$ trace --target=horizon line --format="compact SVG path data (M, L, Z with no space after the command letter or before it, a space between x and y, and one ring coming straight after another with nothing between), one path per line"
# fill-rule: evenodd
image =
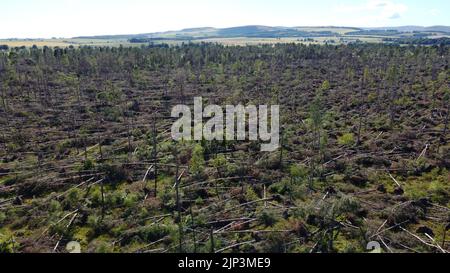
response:
M450 27L450 25L427 25L429 26L421 25L408 25L386 26L364 27L350 26L328 25L322 25L284 26L280 25L278 26L259 24L250 24L246 25L241 25L226 27L214 27L210 26L196 27L188 27L180 29L165 30L153 32L140 33L110 34L83 35L79 35L70 37L59 37L55 36L51 37L38 37L34 38L28 37L16 37L0 38L0 40L40 40L63 39L90 38L91 37L118 36L129 36L140 35L157 34L173 32L177 32L196 29L225 29L234 28L255 26L262 27L285 28L343 28L366 29L386 29L391 28L414 27L424 28L439 27Z

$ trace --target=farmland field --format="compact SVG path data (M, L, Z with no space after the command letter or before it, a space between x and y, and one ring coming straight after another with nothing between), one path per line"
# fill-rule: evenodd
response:
M128 46L133 46L126 39L122 40L110 39L112 40L96 39L78 39L73 39L6 39L0 40L0 44L9 46L10 47L31 47L35 45L38 47L42 47L46 46L51 47L67 47L72 46L76 47L81 46L113 46L117 47L121 45Z

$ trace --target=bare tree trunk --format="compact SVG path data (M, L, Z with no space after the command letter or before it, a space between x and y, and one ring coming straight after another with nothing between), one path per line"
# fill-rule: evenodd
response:
M214 234L214 229L215 228L211 227L210 232L210 242L211 246L210 253L215 253L215 249Z
M102 204L101 219L105 218L104 217L105 211L105 205L104 190L104 184L102 179L101 184L101 200Z
M178 177L179 173L179 167L177 163L175 179L176 193L176 203L178 214L177 220L179 228L179 252L182 253L183 251L183 229L182 224L181 205L179 193L179 181Z
M194 253L197 253L197 246L196 233L194 217L192 210L192 207L190 207L191 223L193 234Z
M0 85L0 87L2 91L2 102L5 113L7 112L6 94L6 92L4 88L2 88L4 87Z
M450 105L448 105L447 108L447 114L445 120L445 124L443 132L443 139L445 143L446 141L446 136L448 128L449 119L450 115Z
M157 162L158 164L157 155L157 131L156 122L156 118L155 116L153 123L153 146L153 150L154 176L154 188L155 198L157 195L158 169L158 167Z
M84 153L84 157L86 163L88 160L87 145L87 143L86 136L83 136Z
M281 134L280 142L280 146L279 163L279 167L281 171L283 168L283 150L284 140L283 129L281 129L280 136ZM319 141L320 143L320 140Z
M363 89L365 86L365 82L360 88L360 99L359 116L359 123L358 130L357 145L359 146L361 143L361 134L363 122L363 111L364 107L363 94Z
M131 133L129 121L129 117L125 117L126 121L127 131L128 150L128 160L132 159L131 158L132 147L131 140ZM125 115L125 112L124 113Z

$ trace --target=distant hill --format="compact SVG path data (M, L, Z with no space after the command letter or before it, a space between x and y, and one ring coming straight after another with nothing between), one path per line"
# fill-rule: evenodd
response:
M402 26L398 27L389 27L371 28L367 28L367 30L392 30L400 32L439 32L450 33L450 27L448 26L432 26L428 27L416 26Z
M362 30L359 28L337 27L326 26L328 27L276 27L257 25L250 25L248 26L243 26L227 28L214 28L210 27L194 28L190 28L177 31L171 31L151 33L124 35L84 36L73 38L80 39L143 39L147 38L154 39L190 39L217 38L250 37L261 38L295 37L327 36L335 34L338 35L348 32Z
M210 38L234 38L238 37L259 38L275 38L298 37L327 37L331 36L362 35L368 33L377 33L390 32L391 36L394 31L398 34L416 32L424 32L422 33L436 32L450 34L450 26L433 26L429 27L415 26L384 27L376 28L364 28L342 27L331 26L313 27L304 26L294 27L277 27L257 25L249 25L227 28L215 28L211 27L189 28L177 31L171 31L151 33L124 35L90 36L92 37L76 37L74 38L105 39L134 39L139 41L156 39L179 40L190 40Z

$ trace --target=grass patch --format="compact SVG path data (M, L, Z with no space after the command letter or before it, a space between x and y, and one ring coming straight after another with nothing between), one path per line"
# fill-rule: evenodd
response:
M436 169L431 172L423 175L424 176L410 178L406 181L406 185L404 187L405 191L405 195L411 199L430 198L431 201L445 206L449 203L450 199L449 193L450 191L450 185L448 179L448 170L442 170Z

